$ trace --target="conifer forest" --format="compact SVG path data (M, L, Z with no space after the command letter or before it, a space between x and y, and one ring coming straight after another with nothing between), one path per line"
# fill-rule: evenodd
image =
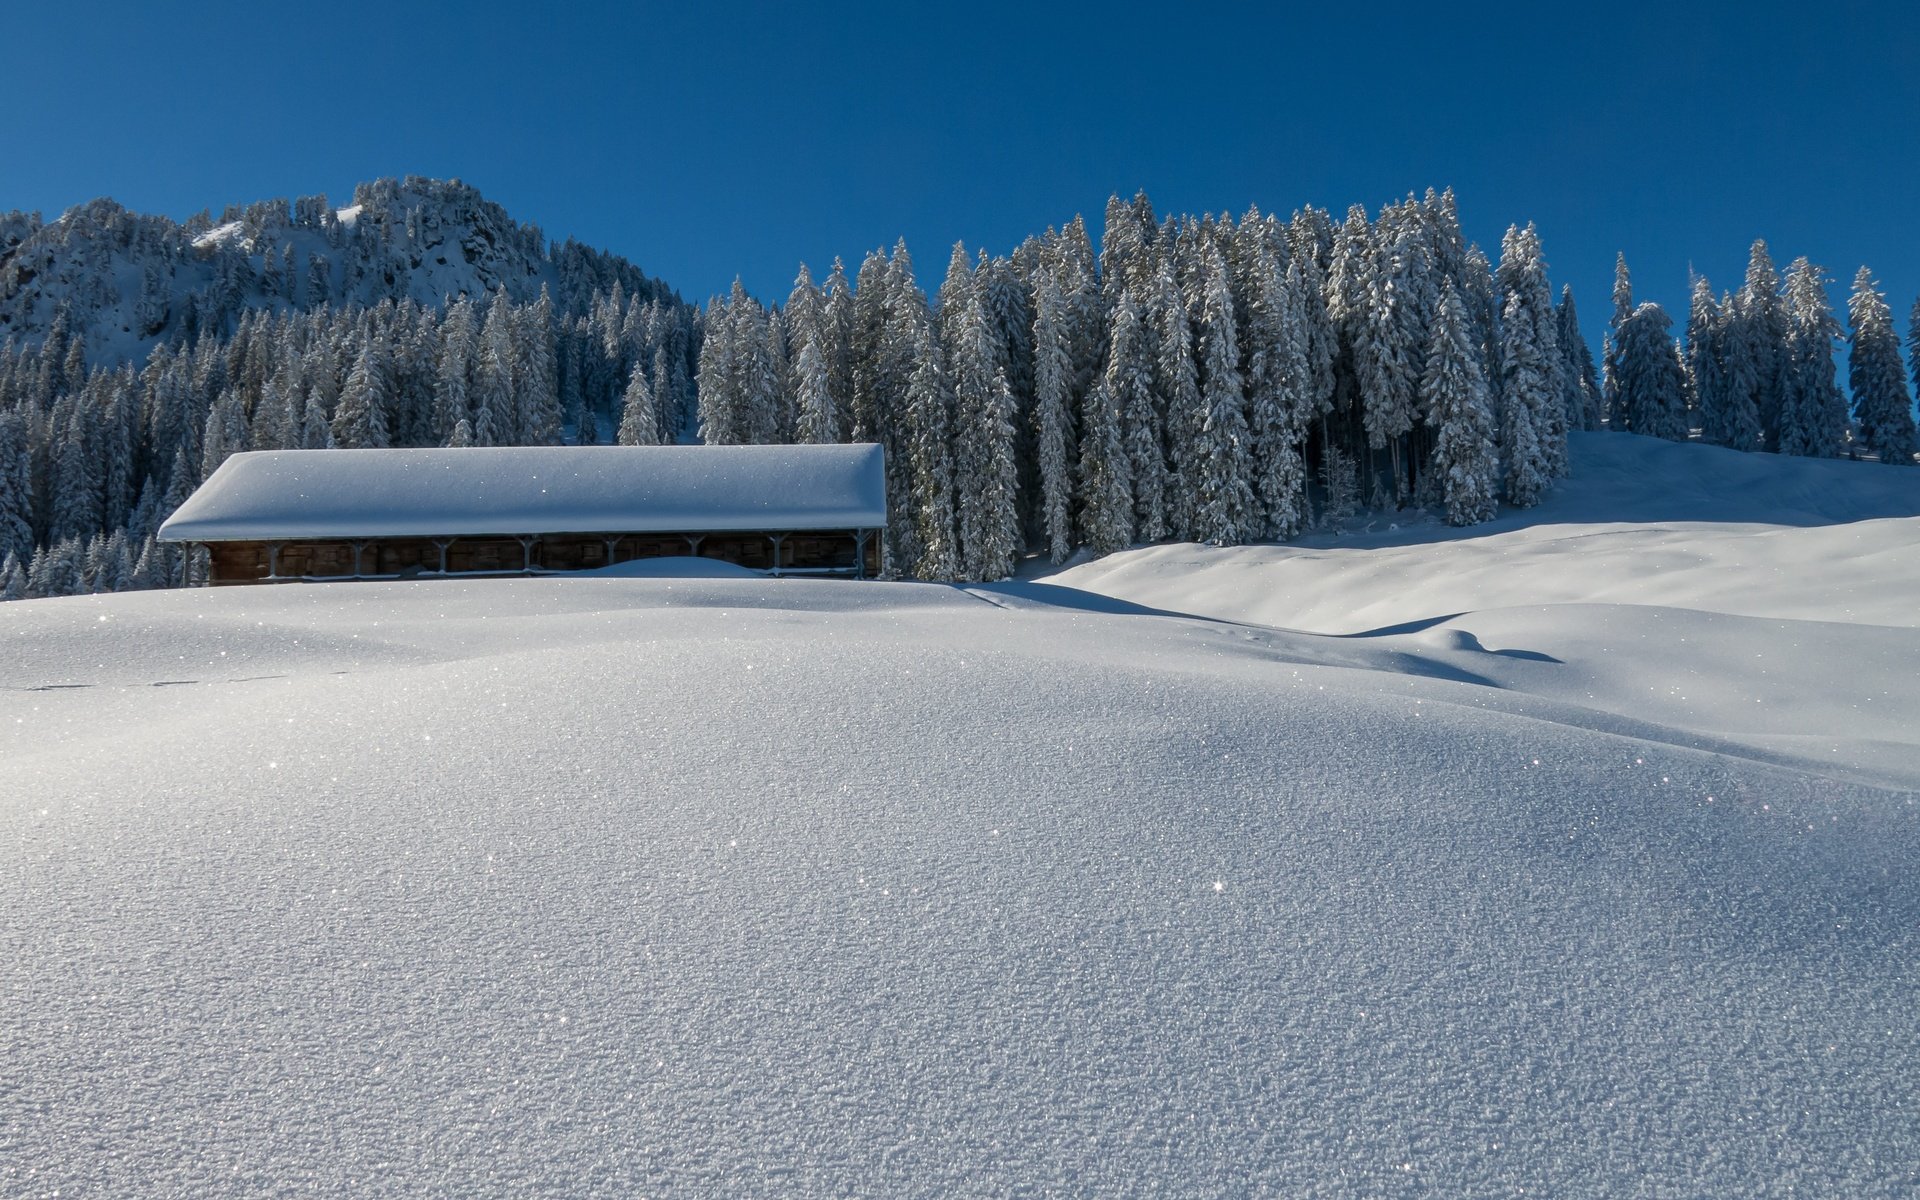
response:
M1855 276L1843 326L1821 268L1800 258L1781 271L1759 241L1737 289L1695 278L1685 319L1635 299L1626 262L1618 263L1609 324L1597 359L1582 334L1570 289L1554 289L1538 231L1510 226L1493 257L1463 236L1452 193L1429 193L1369 211L1159 217L1145 195L1108 201L1098 248L1080 217L997 256L955 245L937 288L923 288L905 243L817 275L803 264L790 293L771 304L740 287L697 308L626 261L572 242L552 243L461 184L414 178L362 185L346 209L315 196L250 205L180 223L96 201L49 223L22 212L0 216L0 589L5 599L181 585L195 578L192 558L153 539L157 527L229 454L250 449L548 444L878 442L887 449L890 574L930 580L1004 579L1028 553L1056 561L1170 539L1226 545L1291 538L1413 508L1460 526L1538 503L1568 470L1568 431L1607 429L1757 452L1915 463L1913 400L1894 313L1866 267ZM1919 304L1906 322L1910 349L1920 335Z

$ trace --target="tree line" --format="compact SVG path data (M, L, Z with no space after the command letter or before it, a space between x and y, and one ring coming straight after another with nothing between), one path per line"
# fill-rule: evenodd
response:
M1509 227L1495 262L1462 235L1453 194L1432 192L1368 211L1159 217L1146 197L1109 200L1098 250L1079 217L998 257L956 246L932 296L919 286L906 244L866 255L852 279L839 259L819 282L805 265L783 303L763 304L738 284L697 313L660 288L629 296L619 279L560 311L546 292L518 303L503 289L430 307L404 298L314 307L201 305L193 336L160 343L143 363L90 368L83 338L59 315L40 344L0 346L0 596L47 595L184 582L192 565L151 539L154 529L226 455L244 449L700 440L715 443L874 441L888 450L888 571L921 579L1002 579L1027 552L1059 560L1168 538L1231 545L1342 527L1366 509L1426 508L1461 526L1537 503L1568 469L1568 431L1612 429L1759 451L1914 462L1913 406L1890 307L1863 268L1848 307L1848 397L1836 380L1834 341L1842 335L1818 268L1800 258L1782 276L1757 242L1741 289L1719 294L1697 279L1683 338L1659 304L1635 303L1623 259L1599 362L1581 334L1571 289L1553 290L1536 230ZM323 204L293 218L331 230Z

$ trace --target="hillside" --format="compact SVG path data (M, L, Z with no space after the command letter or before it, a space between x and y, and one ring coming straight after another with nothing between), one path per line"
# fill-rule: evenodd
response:
M579 578L174 591L0 605L0 914L1 1193L1007 1194L1899 1196L1912 1187L1920 909L1920 627L1894 615L1920 588L1920 519L1901 473L1608 438L1575 438L1575 484L1531 516L1465 535L1404 528L1286 547L1138 550L1041 580L976 587L723 578ZM1672 453L1700 472L1759 470L1777 504L1712 510L1641 484Z
M412 177L359 184L350 206L334 208L323 195L231 206L216 220L206 215L181 223L166 217L134 213L106 198L79 206L49 222L21 211L0 215L0 341L10 336L29 346L40 344L64 309L70 333L82 337L92 366L139 365L156 344L187 341L202 330L225 334L243 314L374 305L406 299L435 308L451 297L484 298L503 286L514 303L531 303L545 286L563 311L577 311L618 282L629 296L665 301L677 295L624 259L569 242L550 246L539 226L520 223L464 183Z

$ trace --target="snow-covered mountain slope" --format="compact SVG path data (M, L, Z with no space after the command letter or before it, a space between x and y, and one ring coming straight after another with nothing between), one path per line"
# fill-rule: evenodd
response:
M1406 568L1397 628L1350 637L1363 612L1309 633L1158 612L1058 582L976 588L759 579L565 578L124 594L0 605L0 962L0 1193L239 1195L302 1190L429 1194L1907 1195L1920 1154L1911 1087L1920 1030L1920 705L1914 624L1854 623L1756 565L1744 577L1752 615L1672 607L1674 587L1648 571L1636 595L1620 561L1606 604L1542 594L1574 559L1539 525L1504 530L1506 571L1470 567L1466 606L1441 568L1480 539L1437 544ZM1857 558L1851 513L1894 525L1884 467L1808 489L1797 568L1815 575ZM1911 555L1854 562L1852 603L1878 615L1920 585ZM1252 612L1267 583L1226 557L1183 596ZM1672 510L1670 555L1725 564L1720 527ZM1313 548L1316 595L1347 587L1335 567L1410 546ZM1598 484L1607 447L1583 447L1582 478Z
M1630 435L1575 433L1569 436L1574 470L1536 509L1507 510L1483 525L1458 530L1426 522L1332 536L1314 534L1289 544L1222 548L1177 543L1130 551L1035 577L1153 607L1298 629L1351 634L1471 610L1534 604L1607 603L1664 605L1747 616L1910 626L1920 620L1920 473L1866 463L1747 453Z
M155 343L230 324L236 314L256 310L376 304L401 298L437 306L451 296L484 296L503 286L515 302L528 303L546 286L562 309L584 305L593 293L620 283L627 294L663 300L673 293L626 261L570 242L550 247L538 226L521 224L462 182L410 177L359 184L351 206L335 210L321 195L230 207L217 223L203 216L185 223L133 213L106 198L76 207L50 223L23 212L0 215L0 337L38 345L63 309L73 332L82 334L93 366L142 361Z

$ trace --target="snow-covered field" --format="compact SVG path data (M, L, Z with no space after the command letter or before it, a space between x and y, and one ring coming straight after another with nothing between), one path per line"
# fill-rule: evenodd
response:
M1536 513L1464 535L1423 527L1258 549L1154 548L995 588L727 578L564 578L151 593L0 605L0 1195L917 1195L921 1194L1902 1196L1920 1186L1920 623L1920 472L1742 456L1623 438L1575 440L1577 477ZM1653 489L1677 464L1697 482Z

